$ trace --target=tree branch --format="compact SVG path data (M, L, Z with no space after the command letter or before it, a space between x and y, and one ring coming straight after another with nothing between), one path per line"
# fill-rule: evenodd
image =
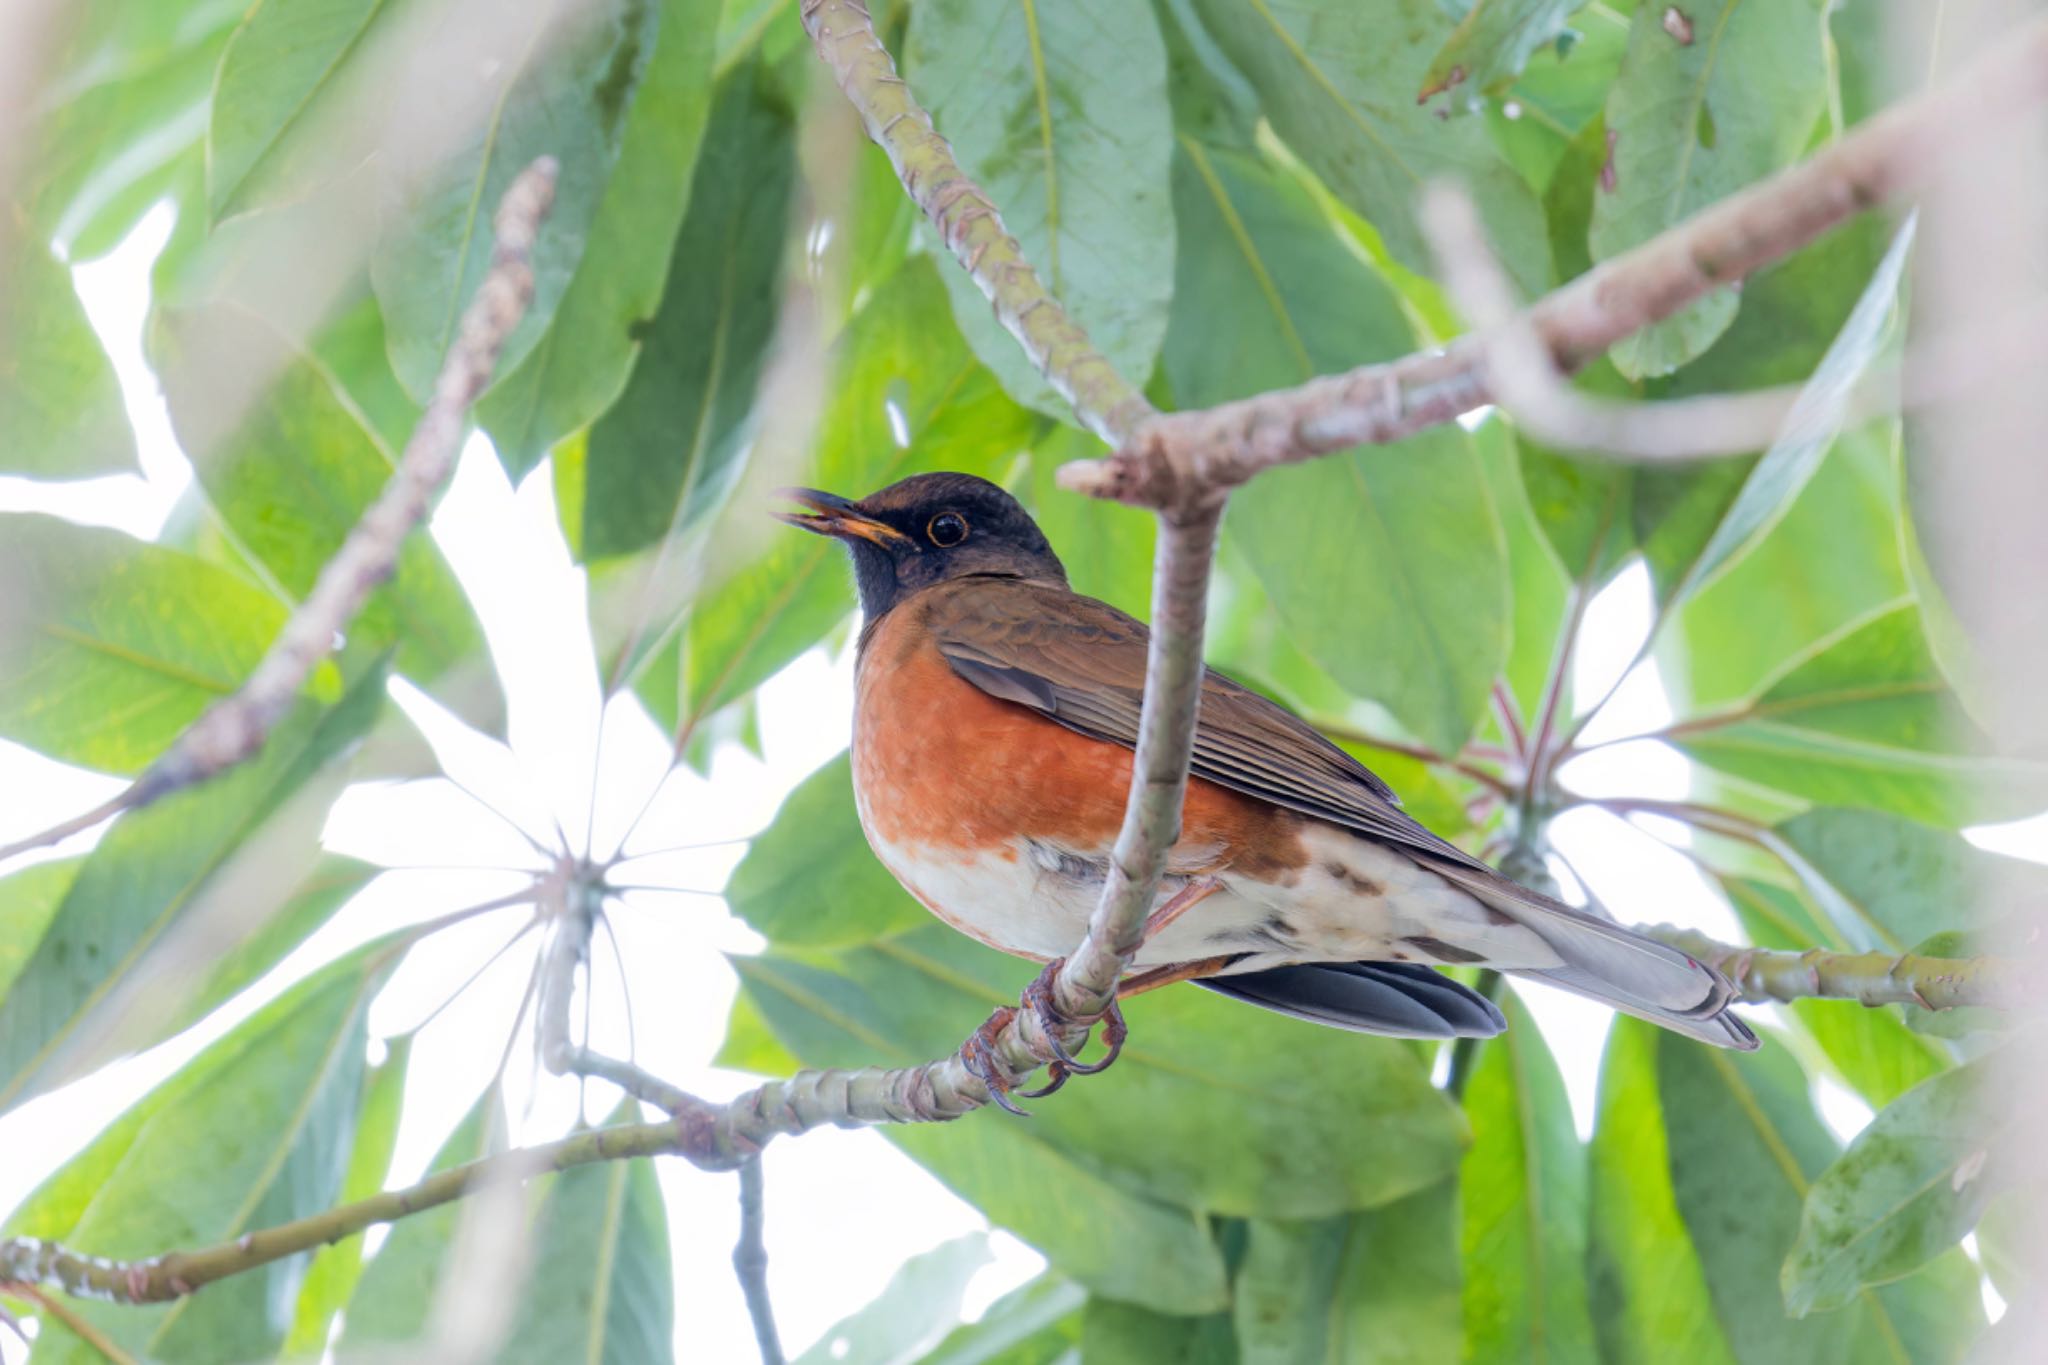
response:
M468 410L488 383L504 343L524 315L533 293L531 254L540 227L551 207L558 168L552 157L541 157L519 174L502 199L495 219L496 243L490 267L466 311L429 402L384 489L365 511L241 689L211 706L123 793L91 812L0 850L0 862L27 849L49 845L109 818L215 776L256 754L314 669L334 648L372 591L391 575L404 540L421 520L452 469L466 431Z
M1953 146L1980 139L2013 111L2048 98L2048 20L2028 25L1976 66L1932 93L1880 113L1807 161L1702 210L1692 218L1551 293L1529 310L1526 319L1558 370L1572 372L1635 331L1799 249L1866 208L1907 197L1927 184ZM1067 464L1059 473L1062 485L1075 491L1156 508L1174 506L1191 491L1234 488L1267 468L1365 444L1392 442L1496 400L1480 338L1466 337L1446 350L1363 367L1202 411L1168 414L1147 421L1108 458Z
M1855 1001L1871 1007L1906 1003L1937 1011L1973 1006L2005 1010L2031 1009L2036 1002L2029 964L2002 957L1945 958L1905 954L1895 956L1877 952L1857 954L1812 950L1801 952L1741 947L1718 942L1697 931L1665 925L1644 931L1724 973L1740 988L1744 1000L1788 1002L1808 998Z
M763 1178L759 1156L739 1166L740 1234L731 1259L748 1307L763 1365L784 1365L784 1357L766 1281L768 1259L763 1235L764 1211Z

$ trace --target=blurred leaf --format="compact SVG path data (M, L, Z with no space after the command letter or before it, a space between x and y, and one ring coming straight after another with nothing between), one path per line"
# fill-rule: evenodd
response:
M1047 1272L998 1299L975 1323L963 1325L948 1335L939 1346L920 1360L919 1365L1052 1365L1078 1348L1082 1329L1082 1309L1088 1297L1080 1287Z
M1840 1002L1814 999L1793 1002L1788 1008L1846 1085L1879 1109L1919 1082L1946 1069L1951 1063L1944 1049L1913 1032L1893 1010L1844 1008ZM1765 948L1800 951L1816 948L1853 951L1874 941L1867 926L1853 924L1847 932L1814 912L1805 899L1791 890L1750 879L1723 876L1720 883L1752 943Z
M1418 94L1423 100L1440 93L1450 93L1449 107L1454 113L1475 95L1494 92L1516 79L1535 51L1553 42L1565 29L1566 21L1586 0L1470 0L1458 25L1428 65Z
M336 1200L350 1163L364 1064L363 1012L389 961L388 943L378 943L334 963L256 1014L139 1101L34 1192L9 1220L8 1233L59 1241L88 1254L129 1259L214 1244L325 1210ZM71 1309L132 1355L169 1363L267 1358L280 1349L308 1259L296 1257L225 1279L193 1297L151 1307L72 1301ZM45 1318L38 1362L101 1361L100 1351Z
M410 1344L424 1337L465 1209L464 1201L455 1201L405 1217L392 1225L388 1237L362 1270L345 1315L337 1346L344 1358L375 1344ZM499 1092L495 1085L484 1093L438 1150L428 1170L435 1174L503 1150L503 1122Z
M403 452L418 422L422 410L403 389L391 367L381 311L365 280L355 293L353 302L341 311L308 343L316 362L343 399L387 451ZM160 300L158 318L163 317L163 305Z
M554 1365L574 1359L594 1365L657 1365L674 1359L674 1303L666 1209L650 1159L599 1161L571 1168L548 1180L530 1235L534 1257L510 1335L492 1358L501 1365ZM639 1102L627 1098L605 1121L610 1124L640 1122Z
M1276 469L1234 496L1227 530L1252 565L1294 640L1347 688L1384 706L1418 737L1442 753L1456 753L1474 726L1508 645L1505 564L1499 523L1467 437L1453 425L1389 446ZM1209 405L1414 349L1416 335L1391 291L1340 241L1304 190L1257 159L1184 140L1175 171L1175 198L1182 234L1177 304L1163 359L1177 402ZM1318 547L1312 566L1302 562L1303 545Z
M69 1068L106 1059L102 1054L159 1041L188 1016L171 982L154 981L150 949L240 868L275 874L278 860L293 869L312 859L322 818L343 778L329 763L366 733L384 701L384 677L380 669L365 676L339 704L324 710L305 700L275 729L260 756L199 787L183 790L121 817L84 860L59 909L0 1005L0 1112L64 1079ZM266 895L259 877L234 877L244 898ZM286 894L295 877L268 894ZM231 907L237 915L252 913L246 903Z
M392 476L399 452L384 444L312 356L293 353L229 430L219 424L217 380L198 377L183 350L177 316L158 316L159 354L174 426L209 501L243 550L283 595L301 602ZM396 646L398 668L425 683L483 651L482 629L452 570L430 536L414 535L402 541L391 580L373 594L347 632L359 658ZM204 324L213 346L223 346L222 331L229 327L246 342L225 343L227 350L261 355L282 348L284 343L254 318L222 316L226 310L209 310Z
M1909 602L1868 618L1793 660L1751 700L1731 709L1683 721L1666 732L1685 753L1722 772L1817 802L1884 811L1931 823L1952 825L2028 814L2048 803L2048 766L1994 757L1957 708L1921 632L1918 609Z
M777 323L784 242L795 163L790 112L762 89L752 66L737 71L719 86L682 229L675 235L667 288L651 320L632 325L644 345L622 395L588 432L581 552L587 559L623 554L672 535L728 490L735 465L752 436L755 393Z
M1172 148L1164 45L1148 0L1099 0L1087 5L1019 6L1004 0L925 0L913 8L904 49L906 72L964 168L991 198L1042 280L1120 373L1139 386L1150 377L1164 332L1174 281L1175 222L1168 175ZM967 274L942 259L941 272L960 331L1014 399L1067 419L1071 411L992 315L988 301Z
M395 1145L410 1056L410 1037L390 1039L384 1061L364 1075L348 1165L335 1201L341 1206L373 1197L384 1189ZM326 1351L335 1317L351 1299L362 1269L362 1237L358 1234L320 1248L312 1256L299 1292L289 1331L280 1349L283 1356L316 1356Z
M0 608L0 733L63 761L129 774L147 766L209 703L238 689L285 621L285 606L235 575L185 555L139 542L125 535L39 516L15 514L0 523L0 578L10 589ZM338 687L333 667L322 665L311 686L315 695L331 701Z
M670 265L670 248L693 195L692 180L711 102L712 31L719 0L659 0L652 44L620 136L618 157L588 230L587 243L550 326L518 367L504 372L476 413L515 483L559 441L593 421L616 400L643 351L640 332L663 298L664 282L678 283ZM768 228L766 245L777 245L783 225L777 220ZM708 258L688 262L694 274Z
M1856 1299L1867 1287L1896 1281L1952 1247L1973 1228L1988 1199L2009 1185L2012 1175L2001 1116L2009 1120L2012 1112L1990 1098L1994 1069L2010 1068L2011 1058L1996 1054L1932 1078L1881 1110L1840 1157L1818 1177L1807 1196L1797 1238L1781 1270L1786 1309L1799 1316L1840 1308Z
M326 853L268 916L245 926L245 931L211 961L203 979L193 982L172 1030L192 1024L273 969L385 869L346 856Z
M1465 1360L1476 1362L1594 1362L1597 1356L1585 1281L1588 1192L1587 1155L1577 1136L1563 1078L1533 1018L1511 991L1501 1000L1509 1031L1482 1047L1465 1089L1464 1107L1475 1138L1464 1159L1459 1179L1464 1276Z
M1207 146L1249 153L1254 148L1260 111L1257 94L1223 52L1195 10L1195 0L1153 0L1168 58L1168 93L1177 135L1193 138Z
M1662 232L1693 213L1792 162L1807 145L1825 104L1828 70L1822 47L1822 0L1758 6L1735 0L1698 0L1684 12L1691 25L1689 41L1676 37L1665 27L1665 7L1649 3L1637 7L1626 55L1607 99L1605 124L1612 133L1611 173L1594 203L1590 242L1595 260L1608 260ZM1619 370L1630 379L1665 374L1701 354L1733 322L1739 301L1733 287L1709 295L1677 314L1620 342L1610 352Z
M1097 457L1103 449L1097 438L1068 425L1053 426L1031 451L1026 502L1066 569L1074 591L1102 599L1141 619L1149 619L1152 570L1157 521L1148 511L1118 503L1077 495L1057 487L1055 480L1057 469L1070 461Z
M1574 573L1585 565L1568 570L1560 561L1537 518L1520 475L1517 439L1506 421L1496 417L1483 422L1471 436L1500 518L1506 545L1510 594L1510 647L1500 675L1524 720L1538 712L1555 664L1558 644L1567 623ZM1497 720L1484 727L1505 741ZM1571 701L1569 687L1561 701Z
M1597 589L1619 568L1634 547L1629 513L1634 471L1629 465L1588 459L1574 459L1526 439L1514 441L1523 487L1536 523L1571 579Z
M1263 0L1197 0L1197 8L1223 48L1257 90L1273 128L1342 201L1371 220L1393 257L1414 271L1428 273L1433 264L1413 211L1422 182L1436 175L1455 175L1473 196L1492 240L1524 294L1541 293L1551 274L1541 213L1534 195L1475 120L1445 122L1416 102L1431 59L1453 35L1452 18L1432 0L1395 0L1367 9L1343 0L1308 0L1281 8ZM1359 355L1343 363L1356 364L1374 357Z
M938 469L987 474L1027 443L1033 419L1003 396L993 377L972 358L951 322L933 264L913 261L889 278L834 347L828 402L817 426L819 444L800 473L805 483L856 498L916 471ZM739 505L727 520L738 546L715 541L706 557L717 577L697 600L684 630L681 729L691 731L708 715L758 686L847 616L853 605L841 549L823 538L776 526L765 518L766 506ZM900 416L901 440L891 413Z
M924 1354L958 1325L962 1301L970 1280L992 1260L986 1233L969 1233L907 1259L872 1303L827 1329L816 1345L799 1357L795 1365L889 1365L929 1359Z
M713 1059L713 1065L766 1077L785 1077L802 1068L802 1063L776 1039L765 1018L746 991L735 992L723 1040Z
M1073 1088L1035 1115L1030 1133L1134 1190L1196 1209L1243 1216L1311 1217L1384 1203L1442 1179L1455 1166L1465 1133L1459 1116L1432 1086L1414 1049L1285 1020L1194 989L1161 991L1128 1003L1134 1037L1117 1066L1116 1084ZM734 965L779 1037L808 1065L909 1064L944 1055L995 1006L1013 1003L1026 969L943 926L936 925L837 955L830 970L775 955L735 958Z
M59 910L82 865L82 859L72 858L30 865L0 879L0 998L5 998Z
M1231 1334L1231 1318L1221 1314L1199 1317L1168 1315L1109 1298L1091 1297L1083 1314L1081 1358L1089 1365L1238 1365L1240 1358Z
M1837 1145L1814 1111L1806 1077L1783 1050L1769 1046L1747 1057L1709 1048L1663 1033L1656 1040L1658 1085L1669 1129L1671 1185L1700 1258L1720 1323L1741 1361L1915 1361L1951 1358L1983 1326L1975 1274L1958 1251L1950 1263L1880 1291L1866 1291L1836 1315L1798 1320L1776 1308L1778 1266L1795 1241L1801 1204L1814 1180L1837 1156Z
M0 232L0 430L6 433L0 473L68 479L135 469L136 447L114 371L74 289L70 269L52 256L40 233L27 223L12 223ZM0 212L13 212L1 197Z
M468 93L467 107L490 111L476 126L459 129L460 141L414 184L398 187L401 195L371 262L372 279L384 311L394 369L409 392L421 399L429 392L463 311L489 267L491 215L514 178L541 154L555 157L560 167L552 211L532 253L534 292L526 317L506 342L497 370L511 374L548 328L580 260L619 151L626 119L653 34L652 0L598 0L590 5L509 10L499 28L472 26L463 37L477 46L455 58L483 76L484 89ZM252 26L270 11L257 9Z
M849 759L844 753L800 783L778 811L774 823L751 844L724 892L731 909L776 946L830 948L857 946L928 922L929 915L894 879L871 851L855 810Z
M1673 1187L1670 1122L1659 1100L1657 1065L1660 1030L1627 1018L1616 1018L1608 1037L1600 1074L1597 1122L1589 1153L1591 1205L1588 1277L1593 1319L1605 1361L1655 1361L1674 1343L1685 1343L1688 1365L1736 1365L1737 1359L1716 1315L1701 1257L1687 1231Z

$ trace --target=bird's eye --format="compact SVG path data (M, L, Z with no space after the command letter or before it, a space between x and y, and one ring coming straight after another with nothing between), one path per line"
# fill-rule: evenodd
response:
M959 544L967 537L969 528L965 519L956 513L946 512L934 517L928 525L927 534L934 545L944 548Z

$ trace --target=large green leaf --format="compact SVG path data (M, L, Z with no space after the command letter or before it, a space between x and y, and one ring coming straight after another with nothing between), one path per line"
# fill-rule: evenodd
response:
M1993 1055L1928 1080L1879 1112L1843 1155L1820 1175L1807 1194L1798 1236L1781 1271L1786 1306L1796 1314L1835 1309L1853 1301L1866 1287L1898 1280L1951 1248L1974 1226L1987 1201L2010 1182L2008 1136L1998 1118L2012 1113L1992 1096L1999 1069L2010 1066L2009 1057Z
M458 1201L411 1215L395 1223L375 1255L362 1270L346 1311L338 1347L345 1353L360 1351L367 1346L412 1344L424 1336L466 1205ZM485 1092L440 1147L429 1169L437 1173L496 1153L504 1147L500 1094L495 1086Z
M39 1188L9 1221L8 1233L60 1241L83 1253L129 1259L217 1244L252 1230L319 1213L335 1201L349 1166L364 1066L363 1010L389 965L389 945L377 944L324 969L243 1024L130 1109ZM189 1299L146 1307L76 1301L71 1309L136 1358L197 1363L270 1357L282 1343L309 1258L295 1257L221 1281ZM99 1351L46 1317L38 1361L102 1361Z
M177 993L183 1005L170 1028L180 1028L196 1021L268 972L328 921L348 901L384 870L380 867L341 855L324 854L267 917L246 919L231 943L209 961L206 971ZM284 869L271 868L270 878L278 878Z
M1083 1314L1081 1358L1090 1365L1238 1365L1239 1357L1231 1332L1231 1320L1221 1313L1202 1317L1169 1315L1112 1299L1092 1297Z
M1038 1277L999 1299L975 1323L958 1327L920 1361L920 1365L1052 1365L1055 1360L1064 1361L1078 1344L1081 1332L1081 1310L1088 1298L1081 1287L1049 1273Z
M510 1335L493 1358L504 1365L551 1365L574 1359L593 1365L658 1365L673 1360L674 1302L665 1206L650 1159L602 1161L575 1167L549 1180L531 1234L534 1258ZM610 1117L611 1124L640 1121L639 1103L627 1098Z
M71 859L35 864L0 879L0 999L4 997L26 965L59 910L81 866L81 860Z
M1163 42L1148 0L1098 0L1086 5L990 0L926 0L912 9L905 50L907 73L965 169L987 192L1043 281L1116 368L1139 385L1150 376L1165 328L1174 282L1175 224L1168 181L1172 145ZM1059 416L1068 412L1012 338L994 321L988 302L972 280L945 260L943 274L960 330L1013 397Z
M1508 646L1505 558L1499 522L1467 437L1451 426L1398 443L1271 471L1234 497L1227 525L1298 644L1349 689L1386 707L1416 735L1447 754L1458 751L1477 718ZM1180 279L1163 362L1176 400L1185 405L1213 404L1414 349L1416 336L1392 291L1340 240L1304 189L1254 158L1186 140L1175 166L1175 201L1181 224ZM1317 547L1312 564L1303 559L1303 546Z
M1496 91L1514 80L1537 50L1559 38L1570 15L1584 4L1584 0L1471 0L1458 24L1430 62L1418 94L1423 98L1450 91L1453 110L1463 105L1472 94Z
M1926 642L1917 607L1908 601L1874 616L1822 643L1805 657L1793 660L1752 699L1731 709L1680 722L1667 733L1689 755L1722 772L1815 802L1885 811L1937 825L2018 816L2048 805L2048 769L2037 763L1989 756L1986 743L1957 707Z
M229 431L220 429L211 411L217 400L217 380L195 372L180 344L177 317L158 317L158 353L174 424L207 497L238 546L285 595L301 601L393 474L398 457L313 356L295 353ZM480 653L483 635L468 601L432 539L414 534L402 543L391 580L372 595L348 629L350 643L364 658L395 646L397 667L425 682ZM222 309L207 311L208 355L239 353L242 345L225 341L223 328L233 328L254 355L282 345L259 321L228 317Z
M372 278L387 321L393 367L409 392L422 399L429 391L463 312L489 265L490 216L515 176L541 154L555 157L560 167L553 208L533 252L534 292L526 317L505 343L499 370L509 374L547 329L578 265L621 144L627 113L653 37L655 13L651 0L599 0L593 4L518 7L496 28L473 26L466 36L484 49L462 53L465 68L480 74L483 88L470 94L474 123L455 132L455 145L415 183L406 187L371 263Z
M384 674L374 669L331 709L303 702L271 735L261 756L204 785L181 791L122 817L88 856L0 1006L0 1111L126 1048L152 1043L189 1019L193 998L205 998L213 983L192 963L194 997L156 977L161 968L149 951L188 919L200 944L229 927L236 941L262 910L261 896L289 897L294 880L277 873L312 863L323 816L343 778L330 762L366 732L384 701ZM197 916L194 909L219 889L232 889L238 899L219 915Z
M849 760L843 754L803 781L785 801L772 826L754 841L729 880L725 895L734 912L777 946L828 948L857 946L928 922L928 913L896 882L871 851L854 808Z
M286 608L272 596L218 567L111 532L32 515L12 515L0 525L0 578L9 588L0 606L0 733L58 759L108 771L132 773L149 764L206 706L240 687L286 619ZM337 675L325 665L314 677L313 695L331 700L337 691Z
M694 193L692 183L711 101L710 71L717 0L660 0L654 40L622 131L618 158L589 227L586 247L548 329L521 363L504 374L478 409L478 418L514 480L535 466L555 443L591 422L616 399L644 348L642 331L672 279L670 247ZM687 263L692 275L705 263L702 257ZM770 229L771 240L781 232L779 220Z
M1590 239L1594 259L1607 260L1655 236L1704 207L1792 162L1807 145L1825 104L1828 74L1822 41L1822 0L1759 5L1736 0L1703 0L1685 9L1691 39L1682 41L1666 29L1665 8L1651 3L1637 7L1627 53L1608 96L1604 123L1614 136L1607 175L1594 202ZM1632 378L1664 374L1703 353L1734 320L1738 297L1730 286L1617 344L1610 353L1621 372Z
M1586 1153L1577 1136L1562 1076L1534 1020L1511 994L1501 1002L1510 1029L1483 1048L1467 1082L1463 1105L1475 1136L1460 1173L1466 1338L1464 1360L1476 1362L1591 1362L1598 1359L1585 1286L1588 1174Z
M1068 426L1052 426L1031 451L1028 486L1023 492L1035 519L1062 561L1074 590L1107 601L1141 619L1149 618L1152 575L1157 519L1146 511L1118 503L1075 495L1056 486L1056 470L1069 461L1094 457L1102 450L1095 437Z
M1524 293L1540 293L1552 276L1541 211L1534 195L1476 120L1443 120L1416 102L1432 58L1453 35L1453 18L1432 0L1392 0L1367 8L1342 0L1299 0L1291 5L1262 0L1199 0L1196 6L1224 49L1257 90L1273 127L1341 200L1370 220L1395 258L1417 272L1431 269L1430 255L1414 214L1423 182L1437 176L1455 177L1473 196L1493 242ZM1374 357L1362 354L1345 363L1356 364Z
M581 553L589 559L627 553L672 534L729 488L731 471L751 437L755 392L776 326L784 243L795 164L794 125L790 114L749 65L726 78L718 90L682 229L676 234L666 290L650 323L635 324L643 349L622 395L591 429L587 440Z
M796 1365L891 1365L920 1359L958 1324L963 1297L969 1282L991 1259L986 1234L972 1233L951 1240L905 1261L875 1301L828 1329L814 1346L797 1359Z
M994 378L975 361L953 325L933 264L916 260L889 277L834 348L828 401L818 425L818 443L801 474L803 483L857 497L919 470L944 469L986 474L1028 441L1033 419L1004 396ZM752 689L818 640L853 607L839 547L820 537L777 527L766 519L766 505L736 504L706 560L723 572L697 599L684 630L679 712L685 731ZM891 412L901 417L900 439Z
M7 434L0 456L0 473L70 478L133 469L136 458L135 443L113 369L73 287L70 270L53 256L39 233L25 223L0 232L0 372L0 430ZM0 211L13 211L1 200Z
M1034 1117L1032 1134L1150 1197L1209 1211L1247 1216L1312 1217L1383 1203L1442 1179L1458 1161L1464 1124L1428 1079L1413 1048L1303 1025L1189 988L1151 994L1129 1005L1133 1034L1110 1082L1071 1089ZM907 1064L946 1054L994 1007L1012 1002L1028 969L936 924L836 956L831 971L775 955L734 960L743 980L780 1038L809 1065Z
M1795 1320L1778 1306L1778 1268L1797 1237L1800 1207L1814 1179L1835 1159L1838 1148L1812 1107L1807 1078L1793 1060L1777 1047L1740 1057L1667 1034L1656 1038L1656 1075L1668 1130L1672 1188L1702 1265L1719 1322L1738 1358L1746 1362L1910 1362L1951 1358L1983 1326L1976 1274L1960 1253L1904 1282L1862 1294L1836 1314Z

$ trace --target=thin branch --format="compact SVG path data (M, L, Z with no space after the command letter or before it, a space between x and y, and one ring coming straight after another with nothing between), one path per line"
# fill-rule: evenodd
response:
M120 1347L97 1326L59 1298L54 1297L40 1288L32 1285L8 1286L9 1291L38 1306L41 1311L92 1347L110 1365L136 1365L135 1358Z
M1704 209L1692 218L1551 293L1529 310L1527 319L1558 370L1572 372L1637 330L1790 254L1868 207L1901 199L1925 188L1955 146L1975 141L2048 95L2048 20L2026 26L1980 63L1933 92L1875 115L1809 160ZM1190 491L1235 488L1264 469L1370 443L1388 442L1443 423L1495 400L1481 339L1468 337L1445 350L1363 367L1210 409L1154 417L1106 459L1073 462L1059 472L1063 487L1154 508L1176 506Z
M553 157L541 157L519 174L502 199L495 220L497 238L491 265L463 317L428 404L384 489L364 512L240 690L212 705L120 796L89 814L95 823L209 779L256 754L315 668L334 648L372 591L391 575L405 539L426 514L452 469L466 431L468 410L487 385L505 340L524 316L534 288L531 254L539 229L552 204L558 167ZM0 859L88 828L74 819L45 835L0 850Z
M1743 1000L1788 1002L1808 998L1853 1001L1872 1007L1906 1003L1937 1011L1972 1006L2012 1011L2038 1008L2038 993L2032 985L2036 966L2005 957L1946 958L1905 954L1831 952L1817 949L1801 952L1742 947L1718 942L1697 931L1665 925L1644 931L1724 973L1741 990Z
M1426 746L1375 735L1342 725L1318 723L1316 728L1332 739L1361 745L1413 758L1428 765L1452 769L1503 796L1513 795L1513 789L1505 779L1480 767L1463 757L1447 757ZM1465 753L1481 757L1492 756L1483 746L1468 746Z
M745 1297L763 1365L784 1365L785 1358L779 1337L766 1278L768 1260L763 1233L764 1199L761 1163L759 1156L738 1167L740 1219L740 1234L731 1261Z
M34 849L51 846L75 835L93 829L134 804L131 786L98 806L40 832L0 847L0 863L4 863L21 853Z

